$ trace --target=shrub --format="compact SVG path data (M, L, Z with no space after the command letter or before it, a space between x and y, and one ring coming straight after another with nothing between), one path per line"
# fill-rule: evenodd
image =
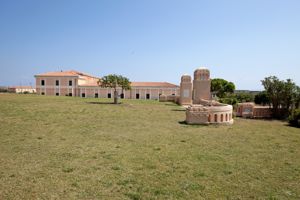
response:
M237 102L253 102L254 100L254 95L250 93L238 93L236 94L235 95L235 96L237 100Z
M289 123L291 126L300 127L300 109L296 109L292 111L289 117Z
M237 104L238 101L237 100L235 97L225 97L227 98L223 98L219 99L220 103L223 103L233 105Z

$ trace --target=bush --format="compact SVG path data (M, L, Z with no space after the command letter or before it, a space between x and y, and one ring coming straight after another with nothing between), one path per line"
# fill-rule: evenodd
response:
M235 94L235 96L237 100L237 102L253 102L254 100L254 95L249 93L237 93L239 94Z
M289 117L289 123L291 126L300 127L300 109L296 109L294 110L293 110Z
M221 103L229 104L234 106L235 105L238 103L247 102L253 102L254 100L254 95L247 93L239 93L237 94L229 94L222 98L220 98L217 100Z
M261 92L256 95L255 96L254 101L256 104L260 104L265 105L270 103L270 100L266 92L267 91L263 91Z
M237 99L234 97L225 97L227 98L223 98L219 99L220 103L226 103L224 104L234 105L238 103Z
M8 91L8 89L6 88L0 88L0 93L7 93Z

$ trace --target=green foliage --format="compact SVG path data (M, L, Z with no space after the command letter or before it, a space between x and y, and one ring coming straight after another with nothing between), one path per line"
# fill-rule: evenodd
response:
M221 103L229 104L230 105L234 105L238 103L238 102L237 98L233 95L228 96L223 98L220 98L219 101Z
M98 83L100 85L103 87L107 87L112 88L116 90L119 86L120 88L121 86L122 90L129 90L131 89L130 85L131 83L128 78L123 76L114 74L110 74L110 75L105 76L100 79Z
M219 98L219 101L222 103L233 105L236 105L237 103L246 102L253 102L254 98L254 96L252 94L248 93L240 93L236 94L228 94L224 97L223 98Z
M255 94L254 102L257 104L261 104L263 105L270 104L270 100L266 92L267 91L263 91L261 92L256 95Z
M269 99L271 104L272 104L272 108L273 116L277 118L283 118L287 117L289 113L297 102L295 100L297 99L299 88L291 79L287 79L286 81L282 80L280 80L275 76L269 76L271 77L267 77L263 80L262 81L262 85L264 86L266 94Z
M8 92L8 88L6 87L0 87L0 93L7 93Z
M295 92L293 97L293 101L295 106L295 108L300 108L300 87L298 86L296 86Z
M217 95L217 97L222 98L229 94L233 93L235 89L235 87L234 83L226 81L226 80L218 78L214 79L212 79L211 84L211 91Z
M123 90L130 90L131 88L131 83L128 78L127 78L123 76L119 76L119 85L122 89Z
M117 89L118 87L122 89L122 92L124 92L124 90L130 90L131 88L130 83L131 85L131 83L128 78L123 76L114 74L110 74L110 75L105 76L101 78L98 82L98 84L102 87L106 87L113 88L114 90L114 103L117 104L118 102L118 94Z
M235 94L235 96L237 100L239 103L242 102L253 102L254 100L254 95L249 93L237 93L239 94Z
M289 117L289 123L291 126L300 127L300 109L296 109L292 111Z

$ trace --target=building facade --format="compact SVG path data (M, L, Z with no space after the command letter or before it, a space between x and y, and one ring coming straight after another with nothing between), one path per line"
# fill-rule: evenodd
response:
M12 87L8 87L8 92L13 93L36 93L36 89L31 86L10 86Z
M246 118L271 118L272 116L272 111L270 107L268 106L256 105L255 103L251 102L247 102L245 103L238 103L237 107L236 116Z
M49 72L43 74L35 75L36 81L36 93L41 95L62 96L69 96L99 98L113 98L114 93L114 89L110 88L104 88L98 85L99 78L94 76L72 70L72 71ZM120 96L120 98L131 99L159 99L159 95L172 95L176 96L179 92L179 86L170 83L164 82L131 82L131 90L126 90L124 91L120 88L117 89Z

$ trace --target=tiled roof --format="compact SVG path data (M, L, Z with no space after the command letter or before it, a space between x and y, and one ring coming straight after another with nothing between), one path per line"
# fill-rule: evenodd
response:
M93 87L97 87L100 86L96 83L85 83L83 84L79 84L79 86Z
M131 85L133 87L158 87L171 88L175 88L180 86L177 86L177 85L166 82L132 82ZM89 87L96 86L100 86L96 83L89 83L85 84L81 84L78 86L85 86Z
M180 87L178 86L177 85L166 82L132 82L131 85L133 87L167 87L169 88Z
M35 89L35 86L9 86L11 87L7 87L10 89Z
M41 74L35 75L38 76L51 76L55 77L60 76L60 77L67 76L80 76L85 79L88 80L88 78L98 78L84 73L82 73L74 70L70 70L71 71L69 71L49 72ZM133 87L158 87L171 88L175 88L180 86L166 82L132 82L131 85ZM95 82L93 83L89 82L91 83L82 83L78 85L80 86L97 86L99 85Z
M35 75L38 76L85 76L94 78L98 78L84 73L73 70L69 70L71 71L63 71L53 72L49 72L41 74Z

